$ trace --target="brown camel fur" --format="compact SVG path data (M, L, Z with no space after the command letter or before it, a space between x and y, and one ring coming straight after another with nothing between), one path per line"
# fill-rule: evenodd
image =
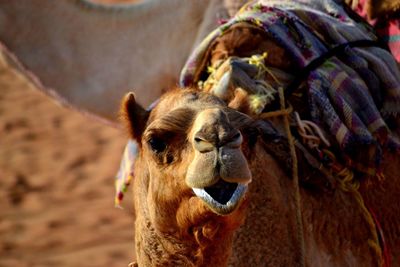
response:
M136 103L133 94L127 94L122 106L125 119L132 136L141 146L135 165L134 193L136 218L135 231L138 266L299 266L301 258L295 212L294 198L295 192L289 171L275 155L269 151L274 140L263 137L262 125L279 128L279 120L273 124L255 119L229 108L216 97L193 89L178 90L165 94L152 112L147 112ZM366 221L361 207L352 193L343 190L304 182L300 188L302 221L304 226L305 261L307 266L378 266L382 263L369 241L372 237L371 230ZM396 200L400 187L395 170L400 162L398 155L386 150L383 168L385 179L381 181L362 180L360 191L367 204L375 213L380 222L392 256L392 266L400 266L400 245L397 239L400 233L399 204ZM202 198L192 187L214 188L215 192L221 191L221 181L248 185L248 190L230 210L219 209ZM223 171L230 163L224 159L224 155L233 159L234 171ZM310 175L323 181L322 173L308 169ZM203 164L211 158L215 160L211 164Z

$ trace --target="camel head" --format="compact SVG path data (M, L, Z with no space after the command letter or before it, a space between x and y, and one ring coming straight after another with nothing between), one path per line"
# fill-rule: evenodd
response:
M251 176L246 157L246 145L248 146L248 135L245 129L251 126L252 120L248 116L226 107L225 103L211 95L190 89L179 89L165 95L151 112L147 112L136 103L134 95L131 93L126 96L122 108L128 123L128 127L132 136L139 144L141 151L139 158L147 162L150 187L156 185L154 195L164 194L164 199L170 193L175 195L169 199L190 198L198 198L211 211L220 215L227 215L236 210L244 198Z

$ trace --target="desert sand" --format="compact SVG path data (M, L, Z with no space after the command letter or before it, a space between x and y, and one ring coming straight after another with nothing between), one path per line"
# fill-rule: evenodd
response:
M0 60L0 263L0 267L27 266L72 266L76 267L95 266L127 266L134 257L132 195L129 193L124 201L125 210L114 208L114 176L117 172L123 148L127 138L123 131L104 125L73 110L62 107L38 90L23 77Z

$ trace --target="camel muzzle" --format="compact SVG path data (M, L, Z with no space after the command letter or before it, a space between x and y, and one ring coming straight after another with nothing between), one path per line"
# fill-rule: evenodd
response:
M244 197L247 190L248 184L251 180L252 176L245 158L241 149L243 138L242 134L232 126L225 112L217 108L211 108L200 112L194 123L191 140L194 150L195 155L193 160L189 166L186 176L186 184L191 187L196 195L205 202L208 207L217 214L226 215L234 211Z

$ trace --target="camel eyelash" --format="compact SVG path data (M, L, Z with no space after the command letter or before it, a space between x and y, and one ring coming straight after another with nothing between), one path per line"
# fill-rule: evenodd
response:
M160 153L166 150L167 146L167 144L163 139L156 137L150 137L147 142L149 145L152 151L156 153Z
M169 147L169 143L174 142L176 143L176 141L181 139L179 133L171 131L157 129L157 131L153 131L151 130L146 134L145 141L153 152L158 153L158 154L166 151Z
M175 159L174 153L173 152L168 150L168 144L165 139L158 137L153 135L148 138L147 143L159 163L163 165L168 165L173 163Z

